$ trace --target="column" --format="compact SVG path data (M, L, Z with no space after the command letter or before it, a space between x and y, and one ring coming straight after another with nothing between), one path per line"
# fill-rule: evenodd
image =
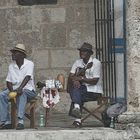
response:
M127 111L121 115L119 117L119 123L124 124L126 125L124 126L128 126L128 124L139 125L140 121L140 1L138 0L127 0L126 3L126 33L127 55L127 87L128 91L127 104Z

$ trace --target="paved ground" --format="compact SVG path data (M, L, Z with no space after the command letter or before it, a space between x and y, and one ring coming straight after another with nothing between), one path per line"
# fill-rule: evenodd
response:
M66 128L68 129L71 128L69 129L73 128L72 124L74 120L74 118L69 116L67 113L63 113L57 112L53 110L52 111L51 109L50 114L47 127L46 130L47 128L51 129L58 128L63 128L61 129ZM99 121L93 117L92 116L86 120L83 124L83 128L86 127L103 127L103 124ZM37 116L36 121L36 128L41 129L39 128L38 115L35 115ZM30 127L29 126L29 122L27 120L26 124L26 128Z
M126 131L122 130L116 130L109 128L107 128L103 127L102 123L101 123L94 118L92 117L90 118L84 123L82 128L73 128L72 126L73 118L69 116L65 113L63 113L51 111L50 118L48 122L48 126L46 127L38 127L38 124L36 120L36 128L34 129L29 129L29 123L30 122L26 121L26 125L24 130L1 130L0 133L0 140L5 140L3 139L10 140L129 140L128 134ZM132 140L134 139L129 139Z

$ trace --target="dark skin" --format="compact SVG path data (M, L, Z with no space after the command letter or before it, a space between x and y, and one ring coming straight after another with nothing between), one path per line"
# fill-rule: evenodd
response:
M31 78L32 77L27 75L23 80L20 86L15 90L13 90L13 86L12 83L7 81L7 88L11 91L9 92L16 91L18 96L22 95L22 91L24 87L28 82ZM12 60L14 60L19 68L19 70L24 63L24 58L27 56L23 53L18 51L12 51Z
M73 81L73 85L75 88L79 88L81 84L81 82L87 83L92 85L96 85L99 79L100 78L87 78L84 76L85 77L81 76L75 76L75 74L71 73L70 72L69 78ZM87 64L91 55L92 55L91 52L90 52L86 50L80 50L79 54L81 59L83 59L83 61L86 65Z

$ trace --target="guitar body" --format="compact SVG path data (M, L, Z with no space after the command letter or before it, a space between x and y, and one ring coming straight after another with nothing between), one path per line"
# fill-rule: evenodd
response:
M93 62L91 62L87 64L88 65L82 68L79 67L76 69L75 76L83 76L84 78L86 70L91 68L93 66ZM70 93L70 89L71 90L73 86L73 82L70 77L70 76L69 74L67 85L67 92Z

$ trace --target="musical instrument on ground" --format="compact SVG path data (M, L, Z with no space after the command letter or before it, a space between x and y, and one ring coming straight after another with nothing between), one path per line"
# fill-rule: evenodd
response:
M63 74L58 74L57 79L58 80L59 80L62 85L62 88L61 88L57 90L61 92L64 91L65 79Z

